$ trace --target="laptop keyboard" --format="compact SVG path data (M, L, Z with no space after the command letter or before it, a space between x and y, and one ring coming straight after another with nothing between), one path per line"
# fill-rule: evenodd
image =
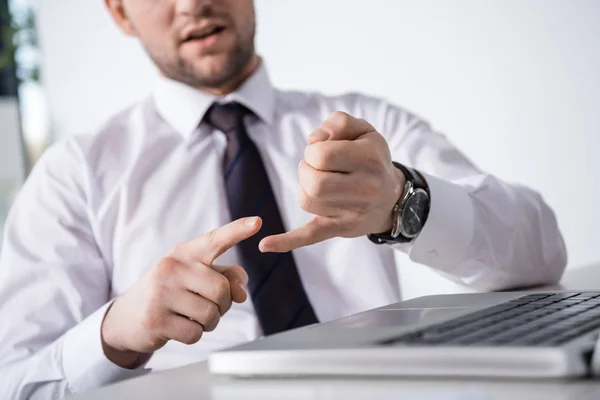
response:
M529 295L432 326L385 341L382 345L434 346L559 346L600 328L600 292L587 292L583 293L544 293Z

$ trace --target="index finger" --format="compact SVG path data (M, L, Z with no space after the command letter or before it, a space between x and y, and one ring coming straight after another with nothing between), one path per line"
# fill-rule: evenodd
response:
M239 219L212 231L190 241L177 246L176 251L178 257L212 266L213 262L226 251L240 242L252 236L258 232L262 225L262 220L258 217L248 217Z

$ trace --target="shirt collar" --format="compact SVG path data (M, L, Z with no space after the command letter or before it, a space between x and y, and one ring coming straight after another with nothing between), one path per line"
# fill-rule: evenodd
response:
M196 130L209 107L215 102L225 102L236 101L245 106L252 111L264 122L268 124L273 123L275 102L275 90L271 83L265 66L261 63L260 67L234 92L223 97L215 96L207 92L199 90L180 82L161 76L153 95L155 104L158 112L163 119L185 138L189 139Z

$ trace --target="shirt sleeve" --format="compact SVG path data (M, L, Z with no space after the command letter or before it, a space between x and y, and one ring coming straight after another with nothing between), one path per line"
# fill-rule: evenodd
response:
M9 322L0 324L0 398L22 399L29 398L60 398L96 387L143 372L143 368L135 371L121 369L104 356L99 330L110 301L109 269L95 241L87 205L90 200L90 188L87 184L85 163L76 146L68 142L49 149L37 164L18 196L8 216L0 256L0 321Z
M412 261L429 266L449 278L482 291L490 291L557 283L563 274L567 261L566 248L553 211L544 201L540 194L522 185L509 183L480 170L443 135L432 130L427 123L397 107L386 105L382 113L384 121L381 129L389 144L393 159L418 170L424 175L430 189L431 207L427 221L420 235L411 244L391 244L395 248L408 254Z

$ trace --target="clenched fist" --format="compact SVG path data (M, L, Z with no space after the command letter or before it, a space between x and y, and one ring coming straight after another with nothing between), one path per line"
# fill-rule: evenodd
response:
M249 278L241 266L219 266L212 263L228 249L258 232L263 222L258 218L243 218L191 241L176 246L135 284L130 290L116 299L107 313L103 322L101 331L104 351L107 357L116 364L124 368L132 368L141 353L151 353L161 348L171 339L187 344L197 343L204 333L214 330L222 317L230 308L233 302L242 303L247 299L246 288Z
M267 237L260 242L260 249L264 252L286 252L296 248L317 243L335 237L357 237L373 233L380 233L390 231L392 226L392 209L402 194L406 182L403 173L393 165L388 144L384 138L367 122L342 112L335 112L318 128L309 137L309 144L305 151L305 157L299 167L300 197L300 207L316 216L309 223L284 234Z

